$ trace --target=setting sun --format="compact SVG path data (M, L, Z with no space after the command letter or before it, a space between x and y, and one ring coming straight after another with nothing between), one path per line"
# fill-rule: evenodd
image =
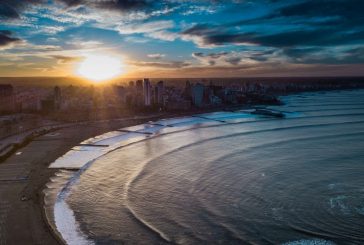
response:
M101 81L113 78L118 75L122 73L122 65L121 60L115 57L108 56L104 55L88 55L84 61L80 65L77 72L81 76L94 81Z

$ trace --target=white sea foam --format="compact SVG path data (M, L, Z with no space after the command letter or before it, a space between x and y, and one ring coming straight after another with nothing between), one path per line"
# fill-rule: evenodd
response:
M65 200L61 199L56 201L54 208L54 214L55 222L57 229L60 233L67 244L71 245L75 244L76 245L89 245L94 243L83 236L77 223L73 212L65 201Z
M79 224L76 220L73 210L69 206L66 201L70 193L70 188L79 180L79 176L92 164L92 161L86 163L83 167L72 176L65 185L59 192L56 197L53 212L54 217L55 225L58 231L61 235L64 241L69 245L91 245L95 243L86 237L81 230Z
M113 131L85 140L78 146L73 147L71 150L51 164L49 168L57 168L78 169L83 167L86 163L102 156L115 149L127 144L141 140L148 136L159 133L168 133L181 130L187 127L194 127L204 125L216 125L224 123L216 120L234 120L238 119L243 120L255 118L257 116L242 112L216 112L214 113L210 113L200 114L195 116L178 118L164 119L158 121L124 128L119 131Z
M64 165L69 160L77 160L78 167L82 167L84 163L89 161L109 152L109 151L129 142L137 141L149 136L141 134L140 132L158 133L161 134L182 130L194 127L200 127L201 124L206 125L219 125L224 123L216 121L212 119L223 120L229 122L235 121L254 120L255 116L242 113L241 117L235 113L222 112L224 113L216 113L197 115L204 118L194 117L187 117L179 119L167 119L127 128L126 130L136 131L140 133L132 133L115 131L91 139L84 142L88 144L110 145L106 147L78 146L74 148L70 159L63 159ZM70 244L88 244L93 243L83 236L75 219L74 214L64 199L55 204L55 221L60 232L66 241ZM330 245L335 243L322 239L302 239L297 236L296 240L290 241L283 244L290 245L303 244L314 245ZM329 200L330 209L343 210L347 204L344 198L338 196ZM281 210L277 209L273 209L272 211L275 218L280 219ZM304 114L288 113L287 117L292 117L305 116ZM78 154L87 154L82 160L75 152ZM334 185L329 185L329 189L336 189L338 187ZM356 212L363 212L362 207L358 207ZM89 152L94 152L94 156ZM71 165L77 163L74 161Z
M61 157L59 158L48 167L52 168L57 168L78 169L82 167L87 163L125 144L140 140L142 138L140 134L134 133L113 132L111 133L107 133L84 141L78 146L73 147L71 150Z
M166 119L158 121L125 128L119 131L114 131L106 133L84 141L79 145L72 148L71 150L51 164L49 167L54 168L80 169L77 173L61 192L59 193L54 206L54 214L55 224L57 229L67 244L94 244L92 240L87 239L82 233L72 210L69 206L66 201L69 189L81 173L96 159L104 155L113 150L133 142L137 142L151 135L165 131L169 133L182 130L192 126L221 124L223 122L214 121L214 119L243 119L255 117L245 113L231 113L217 113L198 115L195 117L190 117Z
M329 201L331 209L338 209L341 213L345 215L349 215L351 212L350 208L348 205L348 197L344 195L341 195L337 196L332 198L331 197Z
M333 242L321 239L303 239L301 240L293 241L282 244L283 245L336 245Z

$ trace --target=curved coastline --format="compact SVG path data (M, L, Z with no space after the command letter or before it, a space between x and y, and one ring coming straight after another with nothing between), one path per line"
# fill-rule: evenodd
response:
M53 221L50 214L46 215L48 223L50 224L56 235L60 236L61 240L65 243L70 244L94 244L84 237L81 232L73 214L73 211L70 209L65 201L73 184L75 184L82 173L88 169L97 159L111 152L127 146L157 137L184 131L192 130L198 128L217 127L232 124L242 124L251 122L253 118L254 123L262 122L276 119L257 116L253 116L249 114L242 113L242 121L223 122L224 123L211 119L210 124L208 119L204 119L206 124L202 124L198 117L191 117L192 120L197 120L189 128L182 127L178 130L170 130L171 126L166 124L164 128L169 130L161 134L159 133L160 127L153 136L148 135L144 138L138 138L134 141L130 141L126 142L122 141L115 143L116 145L98 155L94 158L85 162L79 162L80 166L79 170L73 173L70 178L66 181L55 198L53 204L63 208L69 216L64 219L71 223L62 224L57 219L53 213ZM129 207L130 212L135 218L138 221L149 230L168 242L170 240L165 235L152 227L138 218L136 213ZM102 141L109 140L116 136L109 132L104 134L91 138L83 142L84 144L100 140ZM167 120L184 120L186 117L178 118L164 119ZM138 128L146 124L142 124L131 127L131 128ZM61 230L72 233L64 235L63 236ZM256 132L254 130L251 132L244 132L240 134L248 134ZM73 168L66 165L66 169L75 169ZM56 160L63 161L64 156ZM292 118L296 118L299 115L295 114ZM74 229L69 230L67 227L74 227ZM158 124L157 122L147 124ZM184 122L177 122L176 125ZM267 129L270 131L276 129ZM130 127L122 129L126 130ZM58 169L60 165L56 165ZM53 210L54 214L57 210ZM324 126L328 124L323 124Z
M123 137L123 134L118 135L115 131L112 131L83 141L80 145L87 145L82 149L75 149L73 148L50 165L50 168L65 169L73 172L65 182L63 187L59 189L55 196L53 192L53 201L48 200L46 205L53 205L54 209L52 210L53 214L50 214L49 210L45 212L47 221L53 231L60 239L63 243L70 244L93 244L84 237L80 231L72 211L68 206L65 200L72 185L77 182L79 176L95 161L104 155L128 145L151 139L158 136L189 130L198 127L212 127L227 124L248 122L259 117L248 113L240 113L243 120L243 122L238 122L222 123L212 118L186 117L163 119L158 121L145 124L139 124L131 127L123 128L118 131L119 133L130 131L134 129L139 132L147 129L148 134L145 134L144 137L140 137L139 133L129 132L126 134L133 134L134 137ZM68 164L67 160L76 157L75 152L85 152L92 143L109 141L113 141L117 137L122 137L121 141L114 141L114 145L107 149L102 149L102 151L94 152L85 158L88 161L79 161L75 167ZM76 230L67 230L72 234L62 234L61 230L66 231L70 225L60 223L55 214L57 211L55 210L56 204L60 207L64 208L65 212L69 217L62 220L68 220ZM162 234L146 224L140 221L145 226L160 236L163 240L168 241L169 239ZM181 130L173 130L173 126L167 124L163 125L162 123L170 120ZM187 118L188 118L194 122L186 127L182 126ZM161 134L159 133L162 128L167 131ZM150 125L158 125L154 128L152 127L148 128ZM132 215L137 219L136 215L131 211ZM230 112L231 115L236 115L236 113ZM275 119L262 119L263 120L277 120ZM227 114L227 112L217 112L220 113ZM47 194L47 188L43 191ZM53 180L50 180L50 186ZM130 140L130 138L134 138L134 140ZM207 115L205 114L197 114L200 115ZM153 131L150 135L150 131ZM66 162L63 166L61 165Z
M60 199L58 199L59 194L57 194L57 200L66 203L65 200L68 192L73 184L77 182L79 176L97 159L111 152L126 146L156 137L192 129L203 127L216 127L229 124L237 124L254 121L259 122L259 121L276 120L278 119L264 118L256 116L247 119L245 116L246 121L235 122L223 122L213 117L205 119L207 114L201 114L205 118L197 117L192 118L197 121L196 122L185 127L183 122L181 123L175 122L175 127L177 124L180 130L174 130L177 128L168 124L163 125L163 120L138 125L131 127L121 129L116 132L114 131L89 139L83 142L84 145L73 151L85 152L90 151L90 145L99 143L101 146L101 142L113 142L114 145L106 147L106 149L102 148L102 150L96 146L98 150L97 154L91 155L91 160L79 163L80 165L79 170L75 172L62 189L63 194L60 195ZM160 233L141 221L147 227L160 235L164 240L169 241ZM124 133L126 132L131 134L135 137L127 138L121 136L125 135L118 133ZM344 113L343 116L354 116L358 114ZM182 118L172 118L164 120L164 122L170 120L178 120ZM74 227L78 227L77 222L73 216L74 223L76 223ZM56 235L61 235L62 240L62 234L58 232L56 226ZM336 124L347 123L344 117L343 122L339 122ZM86 237L86 244L92 244L92 241L88 241ZM69 244L75 244L75 242L65 240ZM299 117L301 115L294 114L293 118ZM352 123L362 123L362 121L349 122ZM331 117L332 115L319 116L322 117ZM72 169L72 167L66 166L65 169ZM117 141L120 137L124 140ZM73 214L72 210L67 214ZM328 125L323 123L322 126L326 126ZM137 215L133 214L137 220ZM78 233L83 239L82 234ZM261 120L255 120L259 117ZM60 165L56 165L58 169ZM48 220L50 224L53 222ZM139 176L137 173L135 177ZM129 182L132 183L133 179ZM316 118L313 115L312 118ZM144 125L150 125L147 127ZM77 244L81 244L78 241Z

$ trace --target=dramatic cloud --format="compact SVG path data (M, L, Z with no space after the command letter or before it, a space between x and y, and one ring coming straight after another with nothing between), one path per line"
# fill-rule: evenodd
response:
M256 62L255 58L258 54L255 52L225 52L213 53L205 54L201 52L196 52L198 53L193 53L192 56L193 57L199 60L202 64L206 64L210 66L218 65L223 66L235 66L239 65L242 61L243 59L245 64L252 63Z
M361 10L364 5L363 1L359 0L325 0L321 1L313 0L307 0L305 1L297 2L282 8L278 12L274 17L296 17L315 18L320 17L324 18L333 17L337 17L337 23L343 22L353 22L353 20L363 20L363 15L361 14Z
M88 0L57 0L64 3L68 5L69 6L77 6L82 5L89 6L97 8L110 10L125 11L132 10L143 9L147 7L152 7L152 1L140 0L104 0L100 1Z
M0 3L0 19L8 19L19 18L19 13L18 15L17 9L10 5L5 2L4 3Z
M332 51L327 48L299 48L287 49L283 50L283 54L288 56L291 63L304 64L360 64L364 63L364 47L360 46L355 48L349 48L337 49L335 56L332 55Z
M25 9L34 5L42 3L45 3L45 0L1 0L0 3L0 20L3 19L9 19L20 18L20 13Z
M225 59L225 61L233 65L238 65L240 62L242 58L240 57L229 57Z
M181 70L194 74L199 74L198 70L215 74L251 74L255 72L276 74L289 70L300 74L305 71L315 74L315 67L321 67L323 72L336 71L329 66L335 66L338 72L354 71L350 68L364 63L363 51L364 29L364 0L259 0L255 1L237 0L90 0L0 0L0 29L10 30L17 34L6 31L0 31L0 57L2 64L8 64L17 59L28 59L26 63L36 62L40 59L47 61L51 58L57 60L57 64L68 64L74 62L73 58L92 52L108 52L125 57L132 69L162 70L170 72ZM174 61L165 61L165 56Z
M321 1L307 0L305 1L269 1L279 6L273 12L266 15L250 19L221 24L199 23L185 30L181 33L184 39L192 41L201 47L212 47L224 45L250 45L274 47L315 46L322 46L356 44L361 43L364 37L364 28L363 30L364 17L361 9L364 9L364 2L359 0L327 0ZM268 25L272 28L267 31L264 27Z
M17 43L21 43L22 41L21 39L14 37L12 37L12 32L7 30L0 30L0 50L3 49L11 48L12 47Z
M198 25L186 30L182 34L188 39L195 40L197 44L203 47L208 46L220 46L226 44L249 45L259 45L273 47L289 47L301 45L309 45L324 46L346 44L350 44L361 43L364 37L364 30L361 30L348 32L344 30L341 31L334 28L329 28L317 30L296 30L271 34L267 34L258 32L240 33L235 33L227 31L226 32L222 26L221 30L215 27L210 28L206 25Z

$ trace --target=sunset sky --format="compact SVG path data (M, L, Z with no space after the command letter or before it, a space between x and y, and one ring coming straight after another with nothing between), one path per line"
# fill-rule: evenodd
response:
M225 1L191 0L162 0L158 1L136 0L0 0L0 76L75 76L83 60L91 55L101 55L119 59L122 67L121 75L132 77L226 77L249 76L311 76L364 75L364 0L262 0L258 1L238 0Z

